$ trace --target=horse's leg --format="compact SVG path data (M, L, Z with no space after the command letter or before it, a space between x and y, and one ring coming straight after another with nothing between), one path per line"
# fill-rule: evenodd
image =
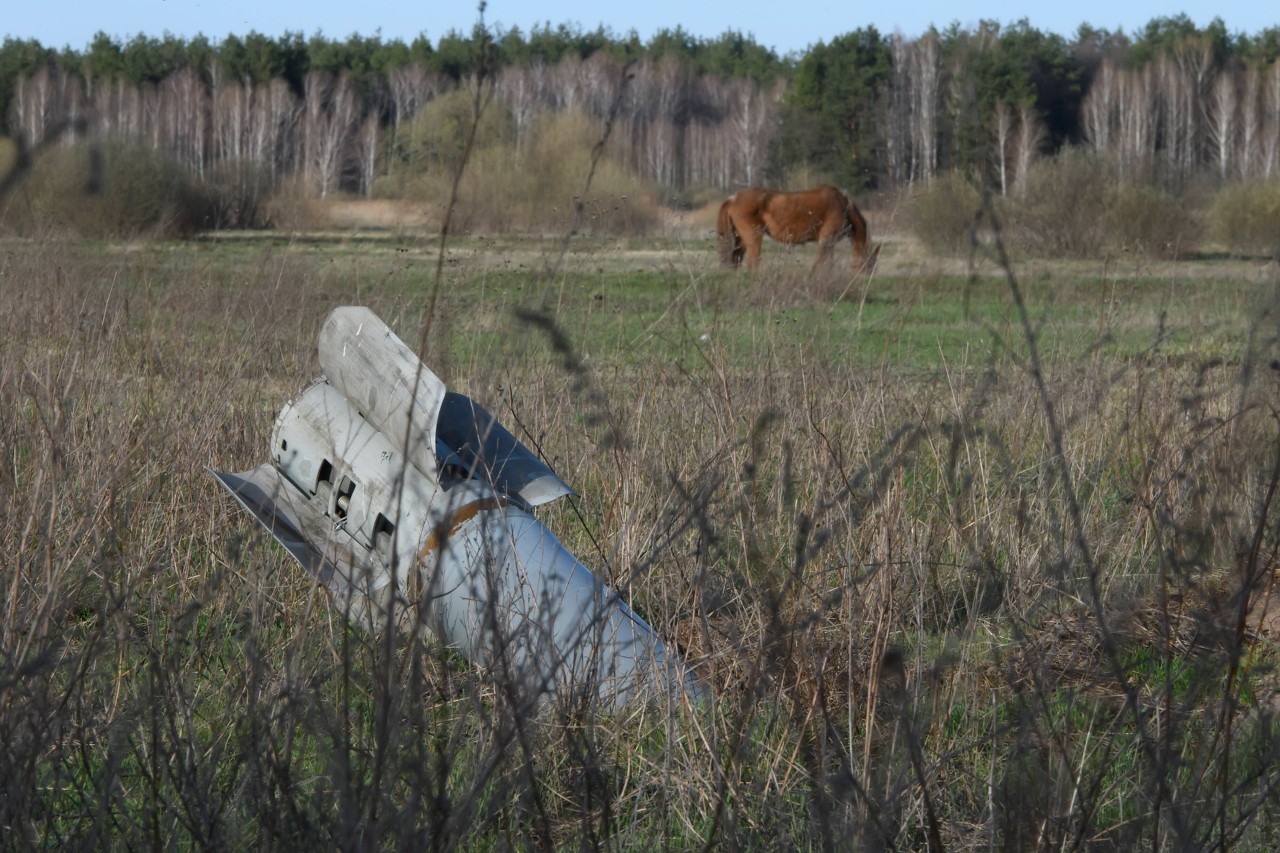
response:
M728 233L719 235L721 257L723 266L737 269L741 264L743 253L742 240L737 230L732 225L728 225Z
M866 274L870 272L871 259L868 253L855 244L854 251L854 272L855 276Z
M737 223L730 220L728 227L732 241L730 256L733 268L738 270L741 266L745 252L743 236L741 230L737 227Z
M824 236L820 236L818 240L818 251L814 266L815 270L823 266L829 262L833 255L834 247L836 241L830 237Z
M842 237L843 217L838 221L834 221L832 216L829 212L823 219L817 231L816 237L818 244L818 250L814 265L814 271L829 263L833 257L835 247Z
M745 248L746 260L748 269L754 269L758 268L763 238L763 230L759 227L747 227L741 233Z

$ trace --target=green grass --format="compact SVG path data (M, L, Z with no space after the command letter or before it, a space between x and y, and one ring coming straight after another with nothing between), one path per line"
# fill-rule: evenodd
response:
M1025 346L1005 282L989 271L974 281L965 276L880 273L869 283L837 287L846 297L835 303L803 291L809 253L780 259L772 269L788 271L772 291L759 282L762 276L717 270L713 244L653 240L642 249L628 248L635 240L577 240L553 277L547 276L563 244L556 238L455 239L449 246L439 312L453 328L457 358L489 350L510 333L514 309L551 310L581 350L634 366L662 354L693 370L701 343L714 343L719 355L737 366L750 363L766 346L784 357L798 347L808 356L870 367L886 361L901 369L935 370L948 365L984 365L1020 355ZM1112 356L1218 357L1238 360L1248 326L1244 321L1266 296L1270 285L1252 273L1252 263L1214 263L1202 277L1194 264L1183 264L1177 276L1040 274L1023 283L1040 345L1049 357L1071 359L1100 348ZM122 257L167 272L162 279L122 281L124 293L144 296L155 288L180 287L191 268L218 278L224 288L272 287L272 277L297 268L330 295L357 301L392 300L420 304L434 282L438 244L432 240L361 236L289 237L267 234L205 240L188 244L146 244L130 248ZM91 244L80 250L98 255L120 252L110 244Z

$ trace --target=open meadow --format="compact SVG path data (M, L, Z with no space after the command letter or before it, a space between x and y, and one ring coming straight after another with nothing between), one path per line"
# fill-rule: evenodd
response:
M388 232L287 237L229 233L183 242L0 241L0 609L0 839L5 847L812 849L1273 849L1280 834L1280 590L1273 590L1280 533L1280 264L1204 254L1183 260L1017 261L1006 271L992 253L934 261L904 239L888 243L870 280L849 280L847 245L829 275L810 275L812 250L767 245L759 273L721 270L709 229L647 239L466 237L448 243L437 294L438 241ZM715 694L706 706L654 703L611 717L584 707L549 707L536 717L513 715L489 674L436 644L373 638L346 624L313 581L227 497L207 469L242 471L267 460L270 427L280 406L320 372L315 343L323 317L339 304L369 305L411 346L425 337L425 361L450 387L478 399L579 492L538 512L568 547L680 649Z

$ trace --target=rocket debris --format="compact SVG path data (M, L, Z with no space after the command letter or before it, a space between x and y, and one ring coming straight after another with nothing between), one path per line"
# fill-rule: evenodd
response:
M348 618L374 632L405 627L418 618L477 665L501 667L530 698L588 696L616 709L652 694L702 696L702 689L675 652L668 650L652 628L581 564L531 512L532 508L572 493L570 487L479 405L463 395L447 391L442 383L370 309L339 307L327 319L320 334L319 359L324 375L282 408L271 434L271 462L241 473L213 472L222 484L327 591Z

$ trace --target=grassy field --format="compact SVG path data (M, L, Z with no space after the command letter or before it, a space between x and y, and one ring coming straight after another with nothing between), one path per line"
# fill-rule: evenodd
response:
M469 238L450 243L433 314L437 243L404 237L337 234L297 238L227 235L187 243L0 242L0 554L0 837L6 847L703 848L1273 849L1280 834L1280 683L1275 674L1280 608L1273 601L1280 477L1280 267L1254 260L1015 262L1012 277L990 258L935 260L894 241L869 282L808 273L812 254L767 246L765 268L752 276L718 269L710 239L574 240ZM223 495L206 469L241 470L264 462L275 412L319 372L315 346L321 320L338 304L368 304L412 345L426 333L426 361L450 387L476 397L549 461L580 494L542 513L565 544L681 648L716 694L709 707L647 706L613 717L575 706L515 719L491 676L432 643L380 642L346 626L314 584Z

